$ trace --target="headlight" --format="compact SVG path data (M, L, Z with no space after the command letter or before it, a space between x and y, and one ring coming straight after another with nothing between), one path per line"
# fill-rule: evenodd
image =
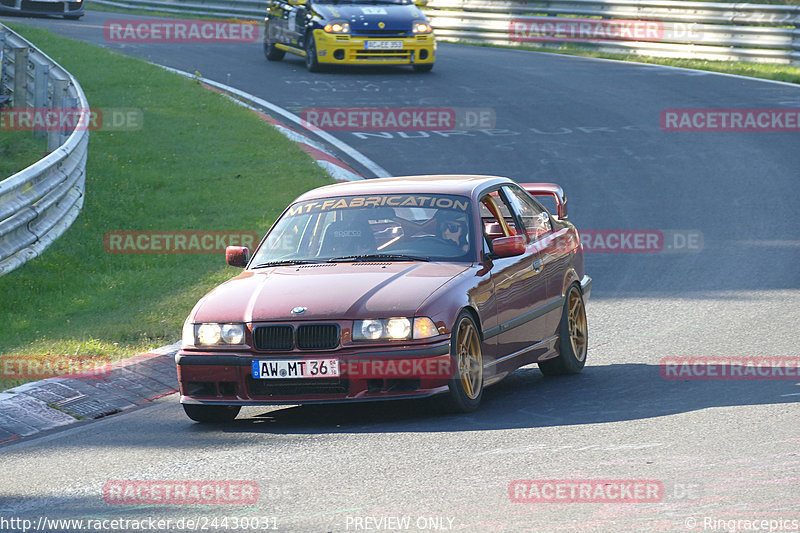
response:
M229 324L203 323L193 325L193 342L190 344L199 345L239 345L244 343L244 324ZM184 325L184 344L186 344L185 337L187 333L187 327Z
M345 22L337 22L335 23L328 24L324 26L324 30L326 33L330 33L345 34L349 33L350 29L349 23Z
M223 324L221 328L221 336L224 343L232 345L244 344L244 327L240 324Z
M402 340L428 338L439 334L432 320L426 317L419 318L400 318L355 320L351 338L355 341L384 340Z
M412 33L418 33L422 34L427 33L432 33L432 27L428 23L420 21L415 21L412 26Z

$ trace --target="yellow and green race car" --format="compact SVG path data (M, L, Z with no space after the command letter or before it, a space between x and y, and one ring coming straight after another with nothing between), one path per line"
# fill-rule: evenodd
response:
M425 5L428 0L358 0L270 0L265 21L264 52L268 61L281 61L287 52L303 56L308 70L315 73L326 65L411 65L416 71L429 72L434 65L436 46L432 29L418 6Z

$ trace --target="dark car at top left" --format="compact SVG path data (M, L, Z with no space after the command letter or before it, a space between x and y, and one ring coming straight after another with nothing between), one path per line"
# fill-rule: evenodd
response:
M49 15L62 16L67 19L77 20L83 16L85 12L85 1L58 1L36 0L0 0L0 15L7 14L38 15Z

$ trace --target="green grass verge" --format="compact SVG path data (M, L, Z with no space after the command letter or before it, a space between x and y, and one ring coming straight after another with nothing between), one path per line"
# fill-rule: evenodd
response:
M263 234L283 208L301 192L332 181L305 152L252 112L197 84L144 62L44 31L16 24L12 27L64 66L80 81L92 108L132 107L143 110L144 126L138 131L95 131L90 138L84 210L71 228L39 258L0 278L0 317L0 354L98 355L116 359L179 340L181 327L192 306L205 292L237 273L219 254L107 254L103 244L104 233L114 230L250 230ZM0 388L17 384L0 382Z
M36 138L32 132L20 131L4 131L0 130L0 180L8 177L20 171L41 159L43 156L47 147L47 142L46 138L42 139ZM4 112L0 108L0 115Z
M570 44L557 47L553 47L530 45L494 45L466 42L457 42L456 44L475 46L526 50L559 54L619 60L661 65L725 73L764 79L768 79L800 84L800 67L767 63L744 62L662 58L631 54L606 53L596 51Z

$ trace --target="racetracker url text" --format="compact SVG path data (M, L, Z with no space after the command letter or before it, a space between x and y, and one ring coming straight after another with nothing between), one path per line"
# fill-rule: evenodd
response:
M44 516L33 519L0 516L0 531L28 533L30 531L81 531L92 532L115 531L244 531L278 530L278 518L273 516L201 516L167 519L154 517L102 519L52 519Z

